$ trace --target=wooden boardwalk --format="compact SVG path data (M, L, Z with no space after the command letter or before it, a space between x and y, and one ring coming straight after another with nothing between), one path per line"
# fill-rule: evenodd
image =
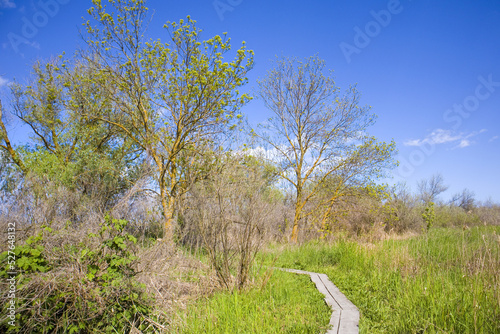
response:
M353 303L347 299L345 295L341 293L339 289L328 279L327 275L323 274L299 270L282 268L274 268L276 269L299 274L305 274L309 275L319 291L325 296L325 301L333 310L330 320L331 329L326 332L328 334L350 334L359 333L359 311Z

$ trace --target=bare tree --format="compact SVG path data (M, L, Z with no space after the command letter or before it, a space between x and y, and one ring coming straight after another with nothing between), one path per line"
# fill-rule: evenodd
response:
M385 168L393 165L392 157L395 151L395 144L379 142L365 133L366 128L374 123L375 116L369 113L370 108L359 106L360 94L354 86L341 95L332 78L324 75L325 62L317 57L311 57L302 63L294 58L283 58L276 61L275 68L270 71L265 79L259 82L260 96L274 115L258 131L252 131L272 148L274 159L281 169L281 176L291 184L295 191L295 212L291 240L297 242L299 222L313 212L320 209L324 210L323 220L327 219L336 200L342 197L348 185L361 185L382 174ZM312 209L306 211L306 205L321 189L328 182L335 181L328 197L321 201Z
M444 180L442 174L435 174L428 179L424 179L418 182L418 187L420 199L426 204L436 201L438 195L442 193L448 189L448 186L444 184Z
M469 189L465 188L462 192L455 194L452 198L451 203L463 209L468 212L474 208L475 206L475 193Z

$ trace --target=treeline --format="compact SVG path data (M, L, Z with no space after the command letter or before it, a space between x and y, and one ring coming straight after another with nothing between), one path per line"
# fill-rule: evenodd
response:
M294 58L279 58L259 85L259 96L269 110L269 121L253 129L245 121L240 109L253 98L241 91L253 66L253 54L244 44L234 53L226 34L201 41L199 29L191 18L165 24L167 43L145 38L149 16L143 0L113 1L106 5L94 0L84 36L87 46L69 59L64 56L34 65L28 84L13 83L8 104L0 105L0 224L16 224L16 280L18 284L16 326L12 326L5 308L0 323L1 331L126 331L135 326L145 331L161 328L162 312L155 312L146 288L138 283L156 256L147 250L154 246L162 249L159 261L167 261L180 247L205 252L222 288L241 289L251 280L251 266L259 249L265 242L300 242L316 238L329 239L343 235L380 237L383 233L424 232L434 226L499 224L500 206L490 203L478 204L467 189L447 203L436 200L445 187L440 175L421 183L417 196L401 185L390 187L377 184L377 180L386 175L395 165L396 144L380 142L365 132L376 120L369 107L359 105L360 94L354 86L341 93L330 76L324 75L325 63L316 56L302 62ZM7 127L12 116L31 132L29 144L15 147ZM2 276L7 277L8 250L2 247ZM9 305L8 289L2 289L2 305Z

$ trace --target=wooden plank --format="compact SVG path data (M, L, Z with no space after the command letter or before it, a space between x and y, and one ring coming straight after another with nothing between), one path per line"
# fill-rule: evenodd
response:
M339 322L339 326L338 333L347 334L355 334L359 333L359 311L355 305L343 294L340 291L328 278L326 274L319 274L319 276L326 288L339 305L342 307L341 318Z
M289 272L300 274L307 274L309 275L314 273L312 272L310 272L296 269L280 268L273 267L272 269L276 269Z
M357 307L338 289L329 279L326 274L319 274L319 276L326 288L329 292L336 300L342 307L342 309L346 310L347 309L353 309L357 310Z
M359 332L359 311L357 310L343 310L342 315L340 322L338 333L345 334L358 334Z

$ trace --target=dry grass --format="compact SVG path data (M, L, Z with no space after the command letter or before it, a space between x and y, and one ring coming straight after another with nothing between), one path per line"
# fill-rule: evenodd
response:
M186 253L178 248L174 248L161 241L157 241L151 248L142 249L138 255L141 260L138 265L139 274L137 280L145 285L148 293L152 294L156 301L156 307L173 316L177 309L185 309L191 300L200 298L211 294L220 288L214 272L210 267L195 257Z

